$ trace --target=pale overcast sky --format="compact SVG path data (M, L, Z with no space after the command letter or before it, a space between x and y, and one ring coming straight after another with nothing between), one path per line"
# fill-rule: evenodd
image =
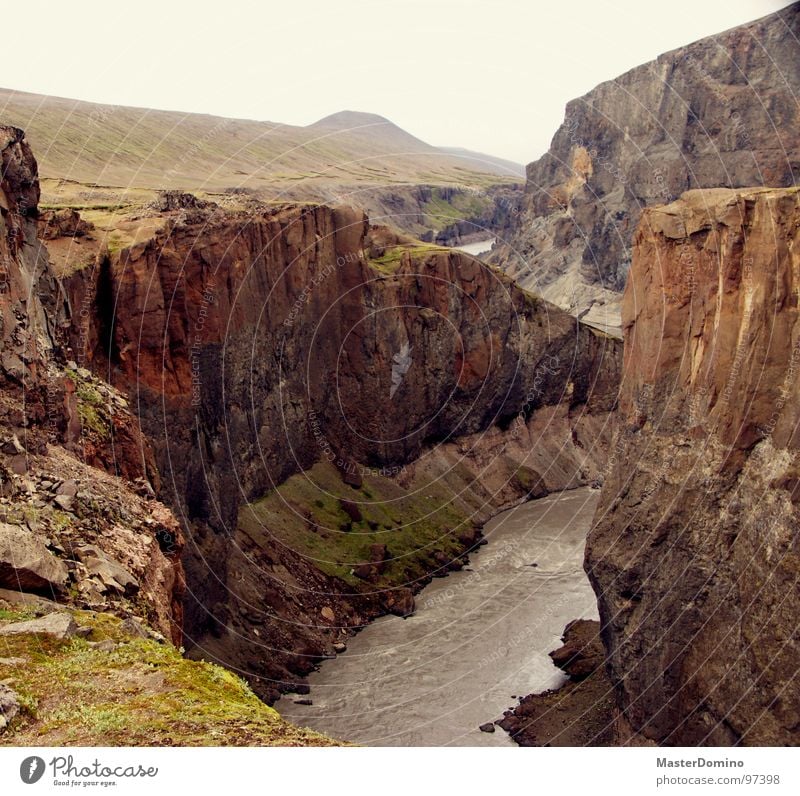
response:
M343 108L380 113L431 144L461 146L524 162L537 158L548 146L568 100L662 52L772 12L788 4L779 0L673 0L662 4L634 0L543 3L529 0L316 0L185 2L142 0L125 3L82 1L50 3L35 0L10 5L3 10L3 87L108 103L207 113L304 125Z

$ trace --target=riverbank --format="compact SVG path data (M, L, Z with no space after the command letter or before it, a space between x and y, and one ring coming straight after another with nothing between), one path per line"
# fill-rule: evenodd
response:
M559 688L529 695L521 699L519 705L505 713L504 718L497 723L519 746L605 746L614 744L614 704L612 687L604 669L605 653L599 634L600 622L577 620L568 624L562 637L563 645L550 653L551 660L570 678Z

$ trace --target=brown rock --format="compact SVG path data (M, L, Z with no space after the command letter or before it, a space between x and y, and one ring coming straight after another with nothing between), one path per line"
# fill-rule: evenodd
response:
M18 526L0 523L0 587L16 590L53 593L59 592L65 587L68 577L68 571L64 563L49 551L43 542L30 531Z
M344 512L346 513L352 522L360 522L362 519L362 514L357 504L349 500L340 500L339 503Z
M82 219L78 211L71 208L41 211L38 218L38 233L40 238L44 240L51 240L62 237L80 238L89 235L94 229L94 225Z
M394 589L386 602L391 614L406 618L414 614L415 608L415 602L413 592L407 588Z
M800 472L800 386L795 342L800 336L800 316L796 296L800 259L800 192L796 189L690 191L668 207L645 210L636 237L632 269L624 297L625 365L620 397L620 434L587 544L585 566L597 594L610 673L630 738L670 745L797 744L800 700L795 678L800 645L796 630L800 591L796 512L788 489ZM707 432L701 440L689 432L700 424Z
M554 664L568 674L572 680L578 681L586 678L604 663L605 653L599 634L600 627L598 622L587 620L575 620L567 625L562 638L563 646L549 653Z

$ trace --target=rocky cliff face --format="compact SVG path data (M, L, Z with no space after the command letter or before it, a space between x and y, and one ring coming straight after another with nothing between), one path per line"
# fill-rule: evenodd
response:
M189 575L188 646L248 672L262 695L271 696L311 668L341 637L341 632L387 610L411 611L411 594L434 574L461 564L460 555L477 542L476 525L499 508L534 494L594 480L602 467L619 377L620 351L617 342L515 287L511 280L468 255L404 239L384 227L371 227L362 211L308 204L237 214L187 200L149 220L152 236L63 278L73 312L72 355L126 390L156 451L165 497L181 510L192 535L186 562Z
M328 204L347 204L362 208L376 224L391 226L421 240L447 246L456 246L471 242L490 239L508 229L517 213L523 193L521 184L477 185L471 188L427 185L395 186L375 188L351 187L309 196L287 194L287 199L311 199Z
M183 575L180 559L182 540L181 529L169 510L154 499L153 487L158 487L152 452L120 393L62 357L61 323L68 317L64 298L37 233L39 188L36 163L20 129L0 126L1 171L0 182L0 592L4 601L24 601L29 592L93 610L140 614L165 635L180 639Z
M492 259L525 286L573 312L602 325L619 323L619 299L629 266L631 240L643 207L670 202L689 189L711 187L788 186L795 184L800 166L800 115L797 98L800 93L800 73L797 68L797 39L800 34L800 3L765 18L675 50L598 87L567 105L564 122L555 135L548 154L528 166L525 199L505 244L496 248Z
M633 263L623 301L625 348L619 432L586 554L586 567L597 594L610 672L619 698L621 738L679 745L794 744L800 740L800 706L796 684L798 641L796 607L800 598L798 548L798 382L800 194L797 189L693 190L669 206L645 210L635 239Z

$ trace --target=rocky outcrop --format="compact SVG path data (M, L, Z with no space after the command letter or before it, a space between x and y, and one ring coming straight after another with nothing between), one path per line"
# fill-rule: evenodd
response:
M669 206L645 210L635 239L633 263L623 302L625 347L619 430L586 553L586 568L598 598L610 674L616 689L621 716L618 726L621 739L670 745L795 744L800 740L800 699L795 679L798 655L797 606L800 602L797 509L800 460L797 431L800 414L798 383L800 192L796 189L690 191Z
M155 449L163 484L161 494L183 513L191 539L186 564L189 575L187 647L248 672L259 693L270 697L315 665L345 630L389 610L403 614L412 610L411 593L477 542L475 525L499 509L530 496L596 479L602 467L619 377L619 343L514 286L511 280L470 256L399 236L387 228L371 227L362 211L307 204L238 212L183 205L147 221L156 232L148 239L65 276L63 283L73 310L71 357L111 379L128 394ZM351 499L363 502L379 492L407 507L421 527L401 565L377 571L368 548L404 524L402 517L342 510ZM327 479L332 469L340 477L314 495L304 491L302 480ZM271 494L285 497L284 508L250 506ZM364 545L339 539L355 528ZM318 552L333 547L328 559Z
M513 228L502 246L496 247L491 259L524 285L574 313L603 326L619 323L619 299L629 267L632 237L643 207L670 202L688 189L701 188L794 185L800 168L800 113L797 98L800 93L800 74L797 69L797 41L800 34L800 4L796 4L759 20L677 49L598 87L567 105L564 123L555 134L549 152L528 167L525 197Z
M92 224L82 219L79 212L71 208L65 208L57 210L49 210L39 213L37 226L39 238L43 240L51 240L63 237L80 238L91 234L94 228Z
M600 638L598 621L576 620L567 625L562 636L563 645L549 653L555 665L564 671L568 679L560 688L526 696L512 709L505 712L503 718L496 723L520 746L606 746L615 744L614 728L615 708L612 696L613 690L604 670L605 653Z
M43 541L26 528L0 522L0 587L34 592L45 591L52 594L64 591L68 578L68 571L64 563L48 550Z
M49 261L47 250L37 237L37 224L57 235L83 236L89 229L74 212L40 214L37 165L20 129L0 126L0 451L0 588L3 600L32 592L92 610L142 614L155 628L179 641L182 621L183 573L180 558L184 538L173 514L153 497L158 481L152 452L124 398L117 391L63 356L64 321L69 319L67 304ZM96 552L97 564L79 554L88 544Z

